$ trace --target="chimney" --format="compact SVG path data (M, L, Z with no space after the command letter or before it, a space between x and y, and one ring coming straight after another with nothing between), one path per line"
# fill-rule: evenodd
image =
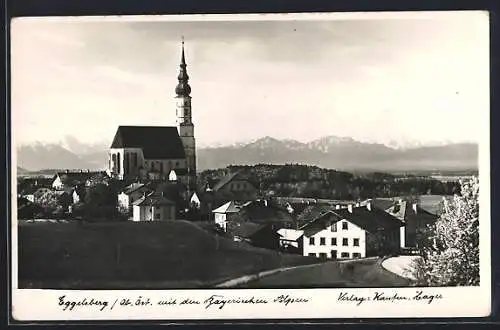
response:
M350 204L348 206L348 211L351 213L353 213L353 206L354 205Z
M415 214L419 213L417 212L418 204L417 203L413 203L412 206L412 208Z
M335 207L336 210L339 210L340 209L340 205L338 203Z
M372 209L372 204L371 206L372 203L371 202L367 202L366 207L368 211L371 211Z

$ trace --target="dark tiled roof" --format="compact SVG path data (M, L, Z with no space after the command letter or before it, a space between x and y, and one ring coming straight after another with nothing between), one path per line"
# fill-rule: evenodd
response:
M145 159L180 159L185 158L184 148L176 127L146 126L119 126L112 143L111 148L142 148Z
M216 191L220 190L223 187L238 176L238 172L234 172L232 173L227 175L220 179L218 183L214 186L213 190Z
M175 205L175 203L160 194L149 194L151 195L144 196L142 197L138 200L133 203L133 205L142 206L150 206L171 205Z
M375 232L381 230L386 230L395 229L400 227L404 225L402 221L383 210L373 207L371 211L364 207L353 207L352 213L347 209L334 210L335 212L340 218L345 219L366 230L370 232Z
M297 216L297 220L302 223L306 223L314 220L330 211L335 209L335 207L331 205L325 204L314 204L308 206Z
M282 209L275 206L266 206L261 202L253 202L248 205L242 208L242 216L246 218L249 221L256 223L268 223L277 222L284 223L293 222L293 218L289 215L287 211Z
M365 207L353 207L352 213L347 209L332 210L326 213L301 227L305 236L311 236L331 225L331 224L344 219L371 233L375 233L379 231L396 229L404 225L400 220L384 211L377 208L373 207L371 211Z

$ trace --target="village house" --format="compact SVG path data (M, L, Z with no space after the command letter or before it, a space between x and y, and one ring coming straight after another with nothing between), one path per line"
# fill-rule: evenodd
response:
M276 203L272 201L263 199L265 200L260 200L250 201L240 208L240 216L243 221L251 222L259 224L264 224L273 225L276 229L285 228L293 228L295 223L294 218L286 209L281 207Z
M133 202L133 221L139 222L140 221L162 221L175 220L176 216L176 207L174 202L167 198L161 193L154 192L150 193L144 193L143 197Z
M398 252L400 237L400 227L404 225L400 220L384 211L376 208L369 203L365 206L349 204L345 209L338 206L333 207L324 206L309 213L312 220L306 222L295 233L291 230L278 232L282 235L280 244L283 246L288 245L297 248L301 248L303 256L313 256L323 258L344 259L365 257Z
M229 230L228 229L228 224L232 222L236 222L239 216L240 206L236 205L234 201L230 201L219 207L211 211L214 215L214 223L225 231Z
M234 172L227 175L222 178L214 185L213 190L215 197L218 201L227 201L231 200L238 201L247 201L256 199L258 191L251 183L238 172Z
M280 236L277 231L275 227L271 224L260 224L249 222L242 222L236 224L232 226L229 233L232 235L235 241L243 241L248 243L254 246L274 250L278 250L280 246Z
M304 233L302 230L290 229L286 228L282 228L277 231L279 235L280 244L280 248L288 252L293 253L298 253L302 254L303 248L303 242L302 237Z
M67 170L63 172L59 172L55 174L52 180L52 188L58 190L63 190L67 188L72 188L78 185L88 185L88 180L94 177L99 174L107 175L103 172L92 172L88 170L71 171Z
M425 210L416 202L412 202L401 199L388 208L386 212L394 216L404 223L404 227L401 227L400 240L400 248L418 248L419 246L420 234L427 230L428 226L434 223L438 218L438 216Z
M144 192L152 192L152 189L142 183L133 183L123 189L118 195L118 206L129 211L132 210L132 204L137 200L144 196Z

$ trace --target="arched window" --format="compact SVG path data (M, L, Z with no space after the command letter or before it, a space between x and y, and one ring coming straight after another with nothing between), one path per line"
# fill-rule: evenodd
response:
M116 172L117 168L117 163L116 154L113 154L111 155L112 161L111 160L112 166L112 172Z
M121 173L121 156L119 152L117 155L117 172L120 173Z

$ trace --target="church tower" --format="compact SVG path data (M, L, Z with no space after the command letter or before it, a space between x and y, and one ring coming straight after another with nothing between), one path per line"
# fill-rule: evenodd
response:
M184 49L184 39L182 39L182 50L180 67L180 71L178 77L178 83L175 89L176 97L176 111L178 131L184 147L186 158L186 166L188 173L189 180L188 185L190 189L194 189L196 186L196 153L194 133L194 126L192 122L191 107L191 88L188 83L189 77L187 73Z

